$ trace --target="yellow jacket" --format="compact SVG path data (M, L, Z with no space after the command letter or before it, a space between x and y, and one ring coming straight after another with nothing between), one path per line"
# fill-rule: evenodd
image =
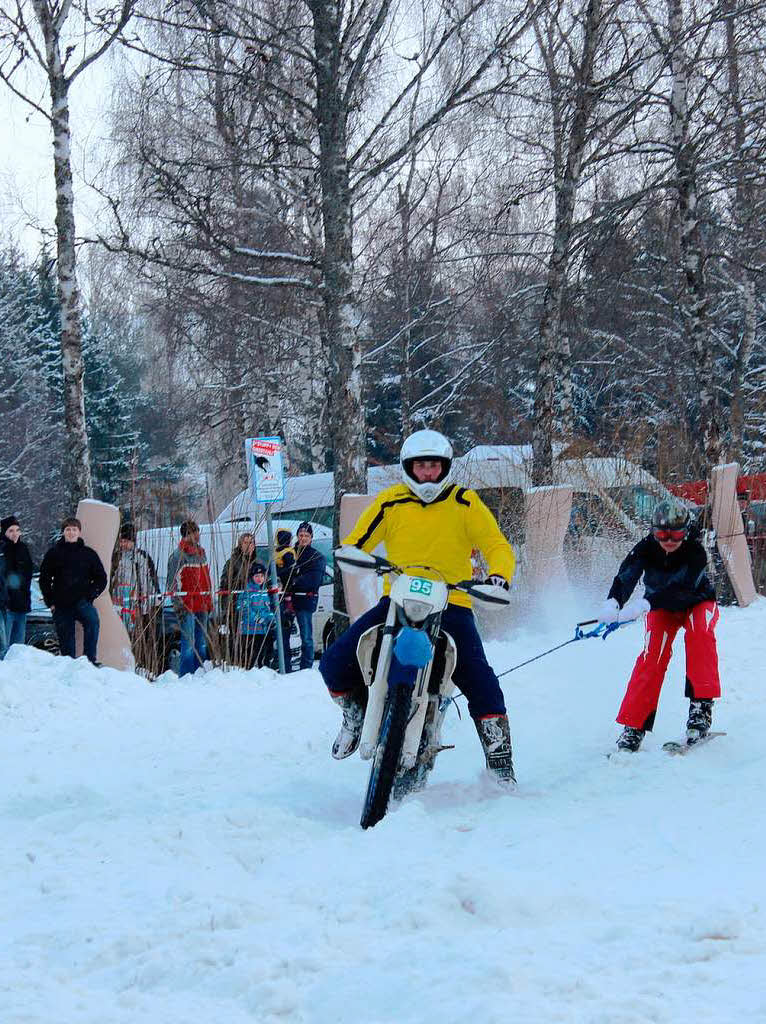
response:
M492 513L474 491L451 485L432 503L425 504L402 483L385 490L377 495L372 503L362 514L353 530L342 542L372 552L383 542L388 560L404 568L417 566L418 574L430 579L445 579L449 584L472 579L471 552L478 548L486 558L489 574L501 575L510 582L515 571L515 557L512 547L502 534ZM471 608L470 596L460 591L451 591L449 602ZM391 584L386 580L384 592L389 593Z
M293 562L295 559L295 551L293 547L290 546L280 547L275 548L275 561L277 568L284 568L285 558L289 554ZM293 564L291 562L287 564Z

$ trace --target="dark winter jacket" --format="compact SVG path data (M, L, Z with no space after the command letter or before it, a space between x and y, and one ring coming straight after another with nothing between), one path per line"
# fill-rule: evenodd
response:
M220 608L223 613L236 609L237 604L236 599L230 602L229 598L230 592L240 592L244 590L247 584L250 567L255 558L255 553L245 554L240 547L236 547L225 564L220 579L219 588L221 592L220 601Z
M5 541L0 541L0 612L4 612L8 606L8 592L6 578L6 568L5 545Z
M676 551L666 554L652 535L647 536L636 545L622 563L609 591L609 598L615 598L621 607L626 603L643 573L645 591L644 596L652 609L663 609L671 611L682 611L704 601L715 601L715 591L707 573L707 555L696 534L690 534Z
M190 540L184 538L168 560L167 577L168 587L171 592L180 592L179 596L173 598L173 604L178 616L182 617L186 612L199 613L212 611L212 586L206 554L202 546L193 544Z
M107 578L101 560L95 550L86 545L81 537L74 542L68 542L62 537L45 554L40 570L40 588L46 605L57 608L72 607L82 600L92 602L107 588Z
M11 611L19 613L28 613L31 609L31 582L34 572L34 567L28 546L21 540L13 542L6 538L2 545L5 557L5 580L7 588L7 602L5 606Z
M292 597L292 601L295 611L315 611L318 603L318 590L323 581L326 562L324 557L313 546L309 545L303 548L299 547L295 549L295 561L292 567L287 584L287 591Z

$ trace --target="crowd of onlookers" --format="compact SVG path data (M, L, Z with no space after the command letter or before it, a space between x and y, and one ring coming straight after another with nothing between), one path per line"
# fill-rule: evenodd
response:
M266 565L257 558L254 534L243 532L223 569L217 591L212 582L206 552L201 545L199 526L191 519L181 524L179 543L168 559L166 592L161 593L157 571L150 555L136 544L136 529L129 523L122 524L108 579L99 555L83 541L81 522L70 516L61 524L61 535L45 554L38 572L42 599L51 612L61 654L75 657L75 626L79 621L83 632L83 654L96 665L100 623L94 601L109 585L112 601L136 645L156 651L158 638L164 637L163 608L167 596L171 600L180 636L179 675L191 674L208 659L213 629L220 659L243 668L267 665L278 668L280 658L276 650L277 616L281 625L285 671L291 671L290 634L296 622L301 636L300 668L311 667L314 657L312 619L325 569L325 558L312 546L313 528L308 521L298 527L295 544L290 530L277 529L274 564L276 585L270 580ZM28 547L21 538L21 525L14 515L0 521L0 660L11 645L25 643L27 613L31 611L31 588L35 567ZM210 619L217 604L218 616L214 627ZM166 668L163 657L154 669Z
M319 588L324 577L325 559L312 545L313 527L305 521L298 528L294 546L290 530L278 529L275 538L275 571L277 586L270 580L266 565L257 558L254 534L247 532L242 534L223 568L218 589L220 616L218 635L226 639L227 661L246 668L266 665L278 667L279 656L275 649L278 614L281 628L285 672L291 669L289 638L295 621L301 636L301 668L312 667L314 656L312 617L317 605ZM179 675L185 675L203 664L208 654L209 626L214 594L206 552L200 544L199 527L193 520L182 523L180 543L168 559L167 580L180 628L180 656Z

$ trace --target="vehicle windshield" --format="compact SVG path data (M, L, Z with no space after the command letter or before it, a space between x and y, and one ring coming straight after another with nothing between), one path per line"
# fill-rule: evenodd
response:
M44 612L48 610L43 600L39 584L39 579L36 574L31 581L31 612Z

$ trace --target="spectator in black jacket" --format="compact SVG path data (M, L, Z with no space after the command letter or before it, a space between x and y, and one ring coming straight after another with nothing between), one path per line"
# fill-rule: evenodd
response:
M4 658L8 645L7 641L5 613L7 608L8 596L6 581L6 570L5 547L4 541L0 540L0 661Z
M40 585L44 602L51 608L62 654L75 658L75 621L82 623L84 638L84 654L93 664L97 664L96 656L99 633L99 616L92 602L107 588L107 578L101 560L95 550L85 545L81 537L81 523L76 517L69 517L62 522L62 536L45 554L40 571Z
M295 550L295 560L288 582L288 589L301 637L301 652L300 669L312 668L314 659L313 624L312 619L318 603L318 591L323 580L326 563L324 557L312 546L313 528L309 522L304 522L299 525L297 532L297 546Z
M31 608L31 582L34 572L34 567L28 546L20 539L21 531L19 520L14 516L9 516L0 520L0 542L3 546L5 559L5 578L7 589L7 603L5 609L5 637L7 646L25 643L26 617Z
M219 583L219 606L221 621L220 629L224 630L226 654L225 660L234 665L244 665L244 646L240 642L239 619L239 598L246 588L252 565L256 558L256 547L253 533L245 532L239 536L237 542L223 568Z
M618 749L636 752L646 732L652 730L661 688L671 657L673 641L680 628L685 632L686 662L686 695L690 700L687 728L687 744L698 742L711 729L713 700L721 695L715 629L719 616L714 589L707 573L707 555L685 506L677 501L662 501L654 509L651 534L639 542L622 562L600 614L602 622L625 622L647 613L644 647L635 665L616 721L625 727L617 742ZM642 575L644 582L644 597L627 602Z

